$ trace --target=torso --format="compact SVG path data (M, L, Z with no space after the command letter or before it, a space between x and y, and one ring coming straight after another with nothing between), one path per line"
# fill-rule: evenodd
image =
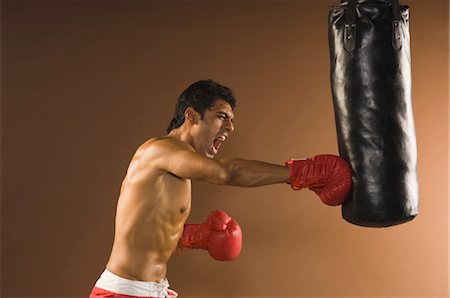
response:
M178 242L183 230L184 224L190 212L191 202L191 183L189 179L183 179L163 170L159 169L152 164L152 144L162 139L151 139L138 148L130 164L126 176L123 181L118 202L115 223L115 234L113 246L107 268L115 274L128 279L146 281L158 281L165 277L167 269L167 262L177 247ZM160 142L167 142L167 139Z

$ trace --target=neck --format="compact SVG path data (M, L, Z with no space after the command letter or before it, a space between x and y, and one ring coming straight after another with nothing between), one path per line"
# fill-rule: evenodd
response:
M185 125L182 125L181 127L174 129L168 134L168 137L171 137L186 143L188 144L196 150L196 149L191 132Z

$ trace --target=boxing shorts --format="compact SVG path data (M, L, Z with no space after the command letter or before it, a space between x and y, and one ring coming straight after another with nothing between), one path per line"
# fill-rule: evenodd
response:
M96 283L90 294L89 298L171 298L178 297L177 293L169 288L169 284L167 279L163 279L159 282L151 282L130 280L120 277L105 269Z

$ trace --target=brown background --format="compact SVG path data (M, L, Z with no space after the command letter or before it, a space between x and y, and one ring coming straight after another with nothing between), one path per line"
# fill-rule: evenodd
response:
M218 157L237 157L281 163L287 158L338 152L330 93L327 30L328 7L340 1L2 1L2 18L1 195L1 289L3 297L86 297L105 265L111 248L115 207L121 181L134 150L149 137L162 135L172 115L176 97L191 83L200 79L211 78L234 88L239 101L236 111L236 130ZM203 251L190 251L170 261L168 275L171 285L185 297L307 297L311 296L342 297L378 296L383 297L447 297L448 291L448 79L448 1L408 0L411 10L411 44L413 80L413 100L418 143L420 196L420 215L410 223L385 229L362 228L347 223L340 217L340 208L325 207L310 191L293 192L286 184L250 189L216 186L194 181L191 221L202 221L212 209L221 208L239 221L245 234L242 255L233 262L215 262Z

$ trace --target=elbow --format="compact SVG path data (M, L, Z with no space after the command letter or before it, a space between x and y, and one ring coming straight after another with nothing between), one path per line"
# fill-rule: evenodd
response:
M218 184L223 185L231 185L233 180L231 171L230 171L227 169L223 169L219 175L218 180Z
M233 181L235 181L236 176L233 170L231 163L223 163L221 169L221 170L218 176L218 180L217 183L221 185L233 185Z

